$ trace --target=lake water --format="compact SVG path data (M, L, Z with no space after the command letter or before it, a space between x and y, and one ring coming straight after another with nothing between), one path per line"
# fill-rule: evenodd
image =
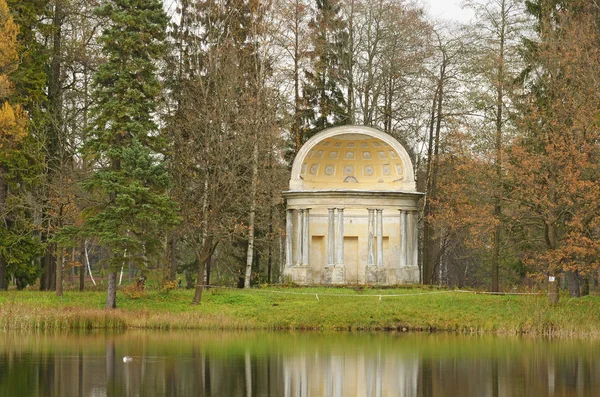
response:
M0 332L0 395L13 397L30 396L58 397L67 396L188 396L249 397L367 396L371 397L404 396L600 396L600 342L562 339L479 337L438 334L344 334L216 332L128 332L121 334L31 334ZM131 357L131 361L125 363L123 357Z

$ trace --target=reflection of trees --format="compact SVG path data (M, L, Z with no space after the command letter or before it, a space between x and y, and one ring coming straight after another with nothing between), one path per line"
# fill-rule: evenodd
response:
M37 377L38 368L30 366L27 362L22 361L24 358L19 354L15 355L10 353L0 353L0 396L7 397L34 395L38 386L36 381ZM15 377L13 374L19 374Z
M41 351L15 344L0 345L0 396L80 396L97 395L120 396L223 396L240 397L255 396L292 397L357 395L377 397L398 396L491 396L542 395L562 397L594 395L600 384L600 364L598 346L591 344L582 344L566 349L557 344L537 341L530 343L517 342L512 344L492 339L491 346L481 344L473 348L468 338L460 342L444 339L426 341L426 336L411 349L400 349L384 337L374 343L357 338L354 345L339 345L335 342L321 344L318 338L300 344L294 337L287 340L298 344L291 349L288 342L267 349L253 350L253 344L231 350L230 342L207 343L200 338L183 348L160 350L153 338L129 340L106 336L100 349L87 350L83 343L61 351ZM130 354L134 360L123 364L122 357ZM41 345L52 346L52 342Z

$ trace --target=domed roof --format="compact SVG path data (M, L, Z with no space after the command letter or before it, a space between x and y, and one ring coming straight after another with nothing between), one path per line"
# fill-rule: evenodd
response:
M373 128L361 126L343 126L327 129L317 134L307 141L300 150L294 160L290 182L290 190L339 190L343 189L368 190L416 191L412 163L408 154L402 145L390 135Z

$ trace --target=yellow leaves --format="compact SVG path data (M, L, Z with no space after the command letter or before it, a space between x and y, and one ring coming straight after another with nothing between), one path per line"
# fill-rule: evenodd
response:
M0 76L4 75L16 70L18 62L17 39L17 35L19 31L18 27L14 22L5 0L0 0ZM2 86L0 80L0 94L2 91Z
M27 135L27 118L25 113L20 106L11 106L8 102L4 102L0 110L0 150L7 150L15 149L18 144L20 144Z
M9 96L13 91L13 85L10 81L8 77L8 75L4 75L0 74L0 100Z
M18 63L18 50L17 35L19 31L18 27L14 22L5 0L0 0L0 102L11 94L13 87L7 75L17 69ZM27 135L27 118L25 113L19 105L14 107L5 100L0 107L0 150L13 150Z

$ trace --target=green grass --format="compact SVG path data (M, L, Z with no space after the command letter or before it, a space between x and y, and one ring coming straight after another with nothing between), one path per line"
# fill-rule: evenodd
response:
M137 299L128 298L122 292L118 293L118 310L104 310L105 293L100 291L66 291L63 297L56 297L54 292L24 291L0 292L0 328L38 330L84 329L212 329L293 330L364 330L445 331L474 334L542 335L600 337L600 297L591 296L575 299L562 296L558 307L549 306L545 295L510 295L498 296L431 289L423 287L390 289L306 288L267 287L248 290L226 289L211 289L204 292L202 302L198 307L191 305L193 290L173 290L169 292L149 291Z

